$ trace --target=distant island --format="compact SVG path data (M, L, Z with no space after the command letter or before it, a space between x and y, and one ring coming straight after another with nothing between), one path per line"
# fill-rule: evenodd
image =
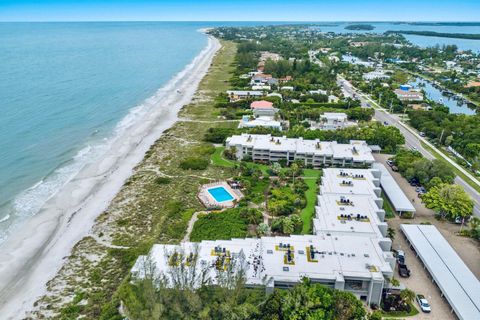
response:
M476 34L456 33L442 33L431 31L414 31L400 30L397 30L393 31L388 31L384 33L387 34L408 34L413 35L430 36L448 38L469 39L476 40L480 40L480 34Z
M480 22L399 22L398 24L418 25L421 26L480 26Z
M346 30L372 30L376 28L372 25L366 24L352 24L345 27Z

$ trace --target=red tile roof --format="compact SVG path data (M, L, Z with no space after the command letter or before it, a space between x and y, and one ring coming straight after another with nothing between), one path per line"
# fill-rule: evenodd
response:
M260 109L273 108L273 103L268 101L262 100L260 101L256 101L252 102L250 106L252 110L253 109Z

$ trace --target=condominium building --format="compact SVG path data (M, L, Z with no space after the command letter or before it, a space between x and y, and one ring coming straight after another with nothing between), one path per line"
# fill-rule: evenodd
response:
M253 161L266 162L276 162L280 160L285 160L289 163L298 160L304 162L306 166L317 168L332 166L345 167L370 167L374 161L371 151L365 141L352 140L347 144L341 144L334 141L330 142L317 140L305 140L302 138L296 138L276 137L269 135L264 135L242 134L227 138L226 143L226 148L235 148L237 159L241 160L246 157L250 157Z
M148 256L142 256L138 258L132 270L133 277L142 278L146 276L165 277L169 286L182 280L199 287L202 282L221 285L227 282L226 277L236 271L244 271L246 285L252 287L264 287L268 293L275 288L287 288L295 285L304 277L308 277L312 282L322 284L340 290L349 291L368 303L380 303L383 288L386 280L393 275L392 266L394 259L391 254L382 250L373 238L348 235L336 235L328 233L320 233L315 235L293 235L289 237L270 237L207 241L198 243L186 242L179 245L170 245L158 244L154 245ZM182 277L175 275L180 269L188 269L190 272L183 272Z
M379 304L385 287L392 278L396 260L391 252L391 240L386 237L387 225L384 221L385 213L382 209L383 201L381 197L380 180L381 171L374 169L350 169L331 168L323 170L314 220L313 235L300 235L208 241L198 243L186 242L179 245L158 244L153 246L149 254L138 258L132 270L132 276L142 278L146 276L163 277L169 285L188 284L197 287L204 283L216 285L228 285L228 276L236 272L243 272L248 287L264 287L268 293L275 288L287 288L293 286L306 276L314 283L319 283L335 289L348 291L369 304ZM180 277L179 270L184 270Z
M319 194L317 198L316 214L313 220L314 232L327 232L342 235L349 234L376 239L380 247L385 251L390 251L392 242L387 236L388 226L385 220L385 212L383 209L383 199L381 196L380 179L381 171L373 169L349 169L329 168L323 170L321 183L319 187Z

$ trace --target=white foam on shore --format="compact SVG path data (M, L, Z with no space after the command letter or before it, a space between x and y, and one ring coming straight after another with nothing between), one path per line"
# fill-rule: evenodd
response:
M171 126L177 119L177 114L181 107L190 102L201 80L208 70L214 55L220 47L219 41L209 36L208 44L194 60L164 86L142 104L134 108L118 124L113 132L112 137L80 150L74 161L58 170L50 177L32 187L16 199L16 207L30 218L21 225L2 245L0 253L0 313L3 319L21 318L27 310L31 309L34 301L45 292L45 283L53 277L62 265L62 259L69 254L73 246L89 232L97 216L107 208L110 202L131 174L134 167L142 160L145 153L160 136L163 131Z
M124 118L119 121L108 138L95 141L91 141L84 147L69 161L63 164L43 179L21 193L13 200L10 217L12 218L8 225L0 230L0 244L7 239L9 235L15 232L28 218L33 216L39 212L48 200L54 196L86 166L96 162L111 148L115 140L119 137L123 135L143 117L150 112L162 102L174 89L187 73L191 71L208 50L210 43L186 67L172 78L152 96L148 98L141 104L132 108Z

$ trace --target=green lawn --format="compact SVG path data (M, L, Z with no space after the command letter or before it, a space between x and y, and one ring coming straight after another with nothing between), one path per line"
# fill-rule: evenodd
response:
M312 227L312 220L315 213L315 208L318 191L318 185L317 181L321 174L321 170L305 169L304 172L304 180L308 187L308 189L305 193L307 203L305 208L301 211L300 215L303 222L303 226L302 233L307 234L311 233Z
M217 147L215 151L211 156L211 160L213 164L214 165L223 167L232 168L236 165L235 164L233 161L228 160L223 157L223 152L225 148L226 147Z
M395 211L391 205L390 201L388 199L384 193L382 191L382 197L384 201L383 204L383 208L386 214L385 213L385 218L394 218L395 216Z

